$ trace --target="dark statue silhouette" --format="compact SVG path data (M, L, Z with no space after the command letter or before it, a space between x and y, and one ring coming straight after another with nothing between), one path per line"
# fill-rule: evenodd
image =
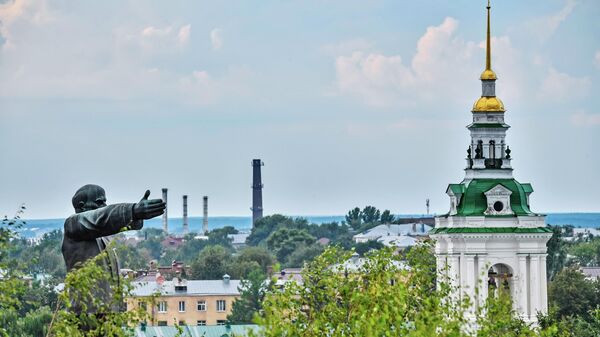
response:
M102 187L89 184L78 189L72 199L72 203L76 213L65 219L62 252L68 272L72 270L81 264L106 250L107 254L105 265L108 272L113 280L118 280L119 274L119 265L118 260L114 252L106 249L110 242L110 236L125 230L140 230L143 226L143 220L150 219L164 213L166 206L162 199L148 199L150 191L146 191L142 199L136 203L123 203L107 205L105 192ZM98 289L103 293L99 296L109 297L110 292L105 283L99 281ZM73 310L80 311L79 306L75 304ZM109 302L111 298L104 298Z

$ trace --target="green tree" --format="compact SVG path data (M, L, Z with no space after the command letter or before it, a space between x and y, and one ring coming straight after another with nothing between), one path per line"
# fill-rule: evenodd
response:
M195 279L202 280L221 279L224 275L228 273L228 268L231 261L231 253L225 248L221 246L214 246L210 245L205 247L200 253L195 261L191 264L192 272L192 278Z
M574 257L574 262L582 266L596 266L600 264L600 238L593 238L588 241L578 242L571 246L568 250L570 254Z
M97 336L118 337L132 336L134 326L138 325L141 321L149 319L149 313L141 308L126 311L120 310L126 298L131 296L133 288L129 279L123 278L116 279L106 270L105 263L108 254L104 251L78 268L68 273L65 282L65 289L59 296L60 306L53 323L49 328L50 336L63 337L93 337ZM110 245L107 249L113 249Z
M268 269L276 262L273 256L269 251L262 247L245 247L239 251L235 258L235 260L241 263L247 263L256 262L262 271L263 273L267 273Z
M139 243L138 242L137 249L145 249L150 255L151 259L155 260L159 260L163 252L162 241L164 237L162 236L150 236L149 233L147 238Z
M362 222L366 224L378 224L380 221L381 215L380 211L376 208L372 206L365 206L361 213Z
M384 210L381 214L380 222L384 224L391 223L393 223L395 219L394 217L389 210Z
M240 261L235 259L229 262L226 267L227 273L232 279L242 279L247 278L252 271L256 269L261 269L258 263L254 261Z
M322 255L306 265L303 271L303 283L288 282L282 289L268 293L263 303L263 313L257 320L263 327L264 336L447 336L459 336L462 316L460 306L451 305L451 300L444 302L431 283L418 280L435 278L435 273L425 277L398 267L397 258L390 250L383 250L369 256L358 272L347 274L339 267L350 257L350 253L341 251L335 248L328 248Z
M547 276L548 280L552 280L557 273L561 271L564 267L566 263L567 255L567 251L564 240L562 238L562 230L560 226L551 226L553 234L547 244L547 258L546 262L547 266Z
M208 242L209 245L219 245L230 248L232 247L231 245L232 239L228 238L228 234L237 234L238 230L231 226L226 226L222 228L215 229L209 232L208 237L209 237Z
M303 245L308 245L315 242L315 238L312 236L305 230L291 228L280 228L274 232L267 238L266 243L269 249L274 252L279 262L286 261L287 256L289 255L299 247Z
M349 211L345 217L346 221L347 224L354 229L357 229L361 227L362 223L362 213L359 207L355 207Z
M478 331L468 331L465 316L470 305L469 299L458 300L452 295L454 290L446 280L436 280L437 274L431 244L427 242L407 251L404 262L410 268L403 268L399 256L390 249L383 249L366 255L365 261L357 271L345 271L343 267L350 254L332 246L303 269L303 283L289 282L283 288L268 292L264 299L261 314L257 316L257 321L263 328L260 336L308 336L410 336L415 337L438 336L466 337L471 336L486 337L499 336L520 337L541 335L548 336L556 330L553 324L548 331L534 331L515 315L509 298L502 296L489 298L482 311L476 313Z
M252 229L251 233L247 239L247 245L256 246L264 243L267 238L275 231L280 228L308 229L308 223L306 219L300 218L293 218L277 214L264 217L257 221Z
M119 258L119 263L122 268L128 268L133 270L137 270L144 269L148 267L148 262L150 259L150 255L146 249L141 249L124 244L120 243L115 246L116 253Z
M248 274L247 278L243 279L239 288L240 294L240 298L234 302L231 313L228 317L229 321L234 324L249 324L253 323L254 315L262 309L262 303L267 290L267 282L265 274L259 269L255 269Z
M565 268L555 276L554 280L549 284L548 293L549 305L556 314L557 318L561 319L570 316L578 316L588 320L591 316L590 312L600 304L600 295L597 282L586 280L584 275L578 270L573 268Z
M324 247L318 243L313 243L315 244L305 246L301 246L290 254L287 258L285 265L287 267L295 268L299 268L303 266L305 262L313 260L314 258L318 256L324 251Z
M196 239L192 237L187 239L176 251L176 255L174 257L175 260L184 262L184 263L188 264L192 263L195 257L197 257L198 253L204 249L209 243L205 240Z
M354 246L355 251L362 256L363 255L368 252L372 250L378 250L384 247L384 245L380 242L372 240L368 241L359 243L355 243Z

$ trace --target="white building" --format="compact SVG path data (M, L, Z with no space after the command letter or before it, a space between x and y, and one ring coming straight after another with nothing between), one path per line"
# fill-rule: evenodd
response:
M382 224L372 228L362 233L353 236L354 243L362 243L370 241L378 241L383 238L390 237L403 237L410 236L415 237L424 236L428 236L428 232L433 228L431 226L420 223L411 223L407 224Z
M545 216L530 211L530 196L533 190L530 184L517 182L513 177L511 152L504 138L509 127L504 120L505 107L495 94L496 75L491 68L490 27L490 8L488 4L486 68L481 75L482 95L475 103L472 110L473 121L468 127L471 137L471 143L467 150L465 177L461 183L449 185L446 192L450 198L450 213L437 217L435 227L429 234L436 241L436 257L439 272L446 275L450 281L458 290L457 296L470 296L475 306L482 306L490 287L501 287L508 288L512 297L514 310L527 322L535 322L537 312L547 313L546 254L546 244L553 233L545 224Z
M362 243L370 241L377 241L388 247L405 248L411 247L415 245L419 237L427 237L429 232L432 228L431 226L420 223L411 223L407 224L385 224L379 225L364 232L353 236L354 243Z
M239 249L245 247L246 245L246 241L250 233L239 233L237 234L228 234L227 237L232 240L231 244L235 249Z

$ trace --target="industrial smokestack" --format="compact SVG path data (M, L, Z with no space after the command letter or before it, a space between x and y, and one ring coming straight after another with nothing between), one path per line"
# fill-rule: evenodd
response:
M261 167L265 164L259 159L253 159L252 163L253 171L253 181L252 188L253 192L252 195L253 199L252 204L252 216L253 226L255 225L256 221L263 217L262 189L264 185L262 184L261 173Z
M203 232L206 234L208 231L208 196L204 196L203 199Z
M162 188L162 197L163 201L166 205L164 212L162 216L163 227L163 231L166 233L164 234L168 233L168 220L167 209L168 211L167 193L168 189L166 188Z
M189 230L188 219L188 204L187 206L188 197L187 195L183 195L183 235L188 234Z

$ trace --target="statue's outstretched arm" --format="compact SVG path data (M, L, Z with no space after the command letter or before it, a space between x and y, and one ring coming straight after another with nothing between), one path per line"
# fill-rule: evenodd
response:
M134 220L133 209L136 204L130 203L123 203L110 205L97 209L75 214L69 217L65 222L65 235L75 240L92 240L99 237L106 236L118 233L124 228L128 227L132 229L140 229L143 225L143 219Z

